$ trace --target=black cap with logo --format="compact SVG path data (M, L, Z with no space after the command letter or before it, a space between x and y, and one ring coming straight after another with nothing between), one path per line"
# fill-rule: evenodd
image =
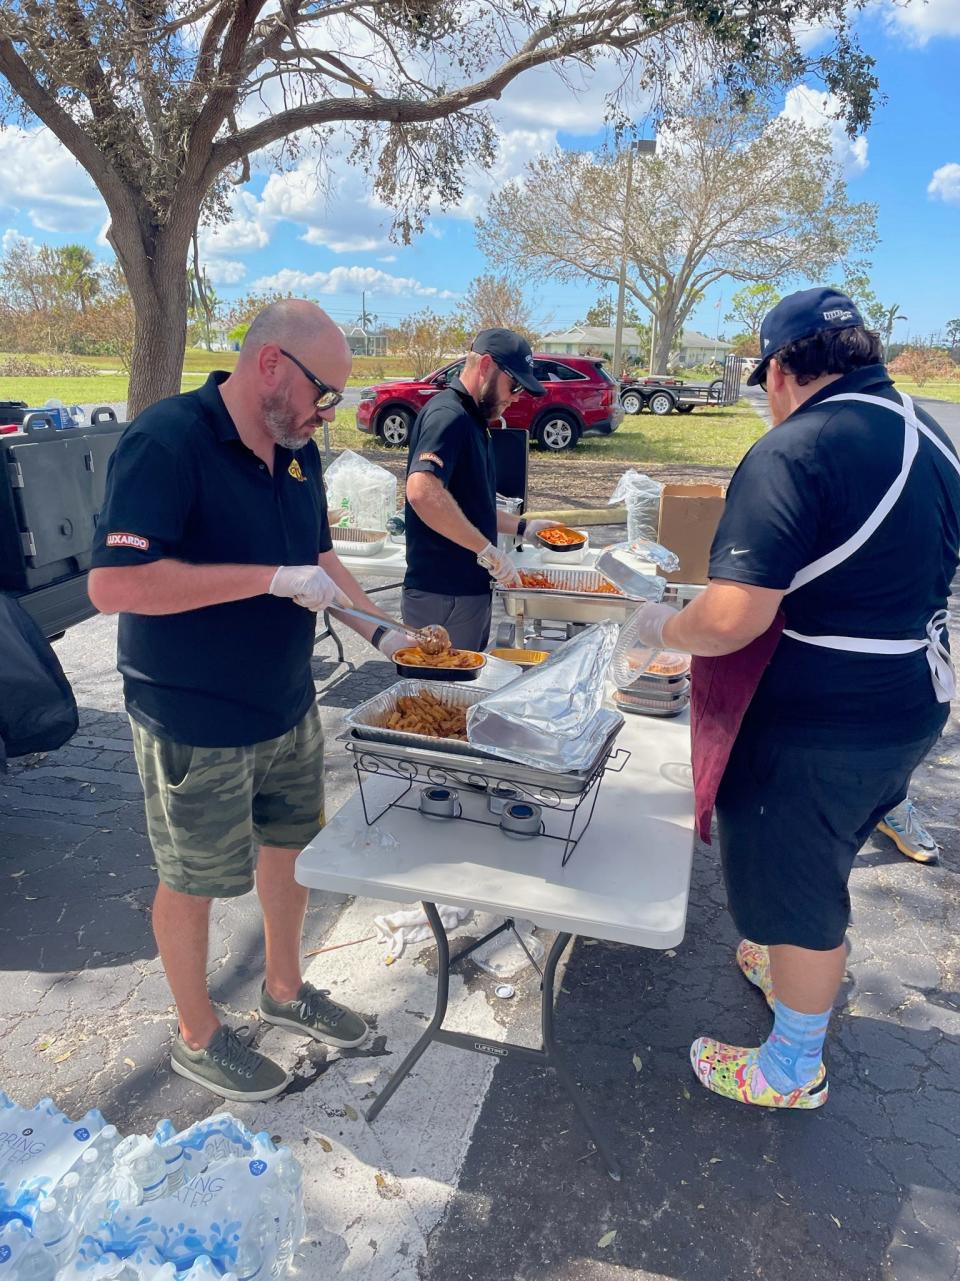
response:
M530 346L521 336L506 328L491 328L479 331L470 349L477 354L488 354L503 371L514 378L525 390L535 396L545 395L545 388L533 375L533 356Z
M761 324L760 339L761 360L746 380L749 385L756 385L764 379L769 360L790 343L827 331L862 326L864 321L850 298L831 289L820 287L796 292L782 299L766 316Z

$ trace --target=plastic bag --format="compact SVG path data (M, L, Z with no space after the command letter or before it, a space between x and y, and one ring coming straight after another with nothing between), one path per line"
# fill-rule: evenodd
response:
M630 469L621 476L613 493L608 500L608 505L625 504L627 511L627 541L648 540L655 541L658 534L660 500L662 485L644 474L639 473L634 469Z
M615 647L619 628L615 623L604 623L585 629L548 660L473 706L467 714L467 740L507 759L532 766L568 772L586 768L594 762L601 747L623 718L602 706L606 670Z
M388 518L395 516L397 505L397 479L387 470L351 450L345 450L326 469L324 478L327 494L329 526L378 531L386 531Z
M89 1145L107 1122L98 1110L90 1110L79 1121L73 1121L56 1108L51 1098L43 1099L31 1109L23 1108L0 1091L0 1224L16 1218L29 1226L33 1221L37 1206Z

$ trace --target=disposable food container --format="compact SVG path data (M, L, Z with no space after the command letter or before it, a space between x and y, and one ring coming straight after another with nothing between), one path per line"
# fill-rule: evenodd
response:
M476 681L486 664L486 655L472 651L458 651L470 654L476 661L472 666L463 668L426 665L404 662L402 657L408 650L402 649L397 651L394 656L395 667L399 675L404 678L446 682Z
M374 556L383 550L387 536L386 531L375 531L344 527L332 527L330 532L335 551L352 556Z
M549 652L541 650L528 650L517 648L494 648L489 651L489 655L498 659L515 664L523 668L534 667L547 660L550 656Z

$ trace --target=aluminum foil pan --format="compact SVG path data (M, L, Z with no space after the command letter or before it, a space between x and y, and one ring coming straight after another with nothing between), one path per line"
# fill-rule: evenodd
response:
M550 587L533 587L521 586L513 588L497 587L497 591L506 597L531 593L546 594L570 593L579 596L590 594L600 599L616 599L629 594L625 593L604 593L597 590L601 585L610 582L605 576L592 567L573 567L567 568L550 565L526 571L546 575L550 581Z
M346 714L344 721L355 737L376 741L405 744L409 746L437 748L460 755L477 755L479 750L470 743L458 739L431 737L388 728L378 723L390 715L400 697L428 693L440 700L444 705L468 709L490 694L490 690L444 683L432 680L403 679Z

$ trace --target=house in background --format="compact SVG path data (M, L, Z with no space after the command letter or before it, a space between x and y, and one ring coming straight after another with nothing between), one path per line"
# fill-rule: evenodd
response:
M353 355L370 356L385 356L387 352L387 338L384 333L365 328L359 325L339 324L338 327L346 338Z
M582 356L601 356L608 360L612 359L615 342L615 331L613 327L578 325L568 330L545 335L538 342L536 350L545 354L572 354ZM706 364L715 358L722 361L726 354L732 350L732 344L709 338L695 330L683 330L679 350L671 359L671 364L677 367L690 367ZM646 362L649 356L648 340L642 340L633 328L624 327L621 346L626 362Z

